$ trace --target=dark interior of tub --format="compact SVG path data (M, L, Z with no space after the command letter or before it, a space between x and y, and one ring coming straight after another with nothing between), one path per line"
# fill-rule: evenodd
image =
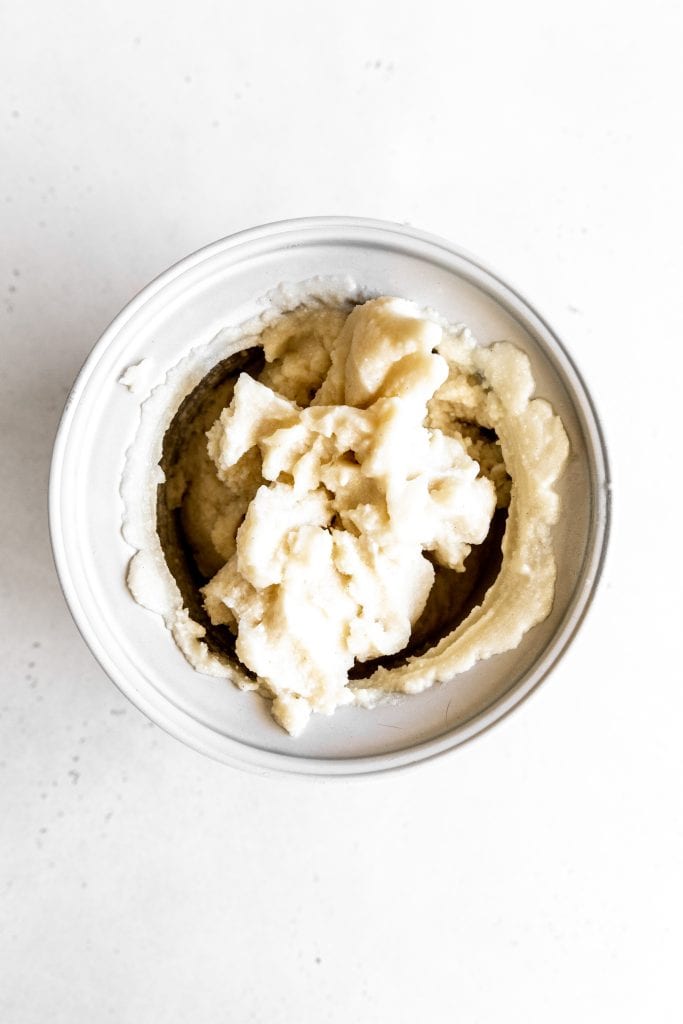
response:
M466 561L464 572L458 572L435 564L435 579L426 607L413 629L408 645L396 654L355 664L348 675L354 679L368 678L379 665L390 668L404 664L409 657L423 654L459 625L482 600L499 572L502 560L502 543L507 515L505 508L495 512L487 537L482 544L473 547ZM157 531L168 566L176 582L191 617L206 629L205 641L211 651L226 658L252 679L254 675L238 658L235 652L235 638L228 626L212 624L203 606L200 588L210 579L200 572L184 527L181 507L174 507L165 481L157 489ZM184 399L165 434L160 465L168 482L174 467L182 457L186 440L214 403L217 389L225 391L229 402L230 388L242 371L257 376L263 366L264 358L261 348L253 348L234 355L218 363Z

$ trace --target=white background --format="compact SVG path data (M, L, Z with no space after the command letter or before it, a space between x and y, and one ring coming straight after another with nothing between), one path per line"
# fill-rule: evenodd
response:
M0 64L0 397L1 499L0 1020L5 1024L120 1022L542 1022L679 1020L683 857L680 489L680 383L683 334L683 154L681 120L683 26L680 3L544 2L305 3L4 1ZM209 762L150 725L106 679L79 638L60 595L49 552L45 507L50 448L64 398L79 366L100 332L130 296L167 265L207 242L254 223L316 213L354 214L411 222L477 253L529 296L564 338L589 383L606 427L614 477L615 520L608 564L595 605L571 651L533 699L484 737L437 763L387 778L327 785L252 777Z

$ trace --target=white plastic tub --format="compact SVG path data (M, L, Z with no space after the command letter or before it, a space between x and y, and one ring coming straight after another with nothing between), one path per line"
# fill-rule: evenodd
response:
M102 336L82 369L67 402L55 444L50 484L50 523L55 560L65 596L82 635L106 672L125 695L157 724L196 749L223 762L262 771L273 770L319 776L359 775L401 767L447 752L491 726L525 698L541 682L569 644L585 614L600 573L608 531L609 487L605 448L596 414L581 378L553 331L520 295L477 261L444 241L404 226L351 218L313 218L258 227L210 245L165 272L131 301ZM481 342L508 339L529 353L539 394L549 400L560 415L570 438L571 458L559 488L563 512L556 534L558 578L554 608L546 621L530 631L516 650L478 664L469 672L423 693L371 710L341 709L330 719L315 715L303 736L294 741L275 724L258 694L240 692L231 683L198 674L182 657L161 619L134 602L124 581L132 551L121 535L122 502L119 490L126 452L136 436L141 402L189 350L209 343L223 327L249 319L259 299L279 284L347 273L372 292L404 296L469 326ZM123 370L145 359L144 386L131 392L118 382Z

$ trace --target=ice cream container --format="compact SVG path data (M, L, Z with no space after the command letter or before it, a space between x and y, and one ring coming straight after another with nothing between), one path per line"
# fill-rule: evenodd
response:
M553 330L519 293L479 261L450 243L407 226L357 218L321 217L275 223L243 231L206 247L164 272L125 307L93 348L69 395L55 443L50 480L50 525L55 562L65 596L84 640L113 682L148 717L189 746L220 761L261 772L281 772L312 776L354 776L400 768L446 753L490 727L518 705L542 682L572 641L586 613L599 578L609 531L610 491L605 443L593 403L575 364ZM563 420L572 451L559 488L563 511L555 530L557 581L553 610L514 650L479 663L469 671L418 695L394 699L371 709L343 708L330 718L317 715L303 735L295 740L276 726L259 694L241 692L228 681L199 674L182 656L161 618L133 601L125 577L133 551L122 535L121 479L128 449L136 442L142 404L190 350L202 351L225 329L254 317L264 296L279 286L341 275L353 278L367 293L398 295L435 309L450 321L466 323L482 342L506 339L523 349L531 359L537 394L549 400Z

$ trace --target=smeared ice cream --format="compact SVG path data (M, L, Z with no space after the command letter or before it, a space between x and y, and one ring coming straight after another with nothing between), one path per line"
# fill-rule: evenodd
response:
M329 714L345 703L371 706L385 693L414 693L468 669L478 660L514 648L528 629L548 616L556 582L551 530L560 509L554 486L569 452L565 429L546 401L532 398L534 383L528 358L508 342L479 346L466 327L455 326L403 299L385 297L358 303L356 286L320 288L290 292L260 319L226 335L226 354L261 346L266 364L255 372L241 374L208 425L188 438L184 456L164 481L170 508L181 510L197 567L206 581L201 594L211 624L235 633L235 653L250 675L206 642L206 628L192 618L169 569L153 523L158 466L141 505L132 482L141 477L133 446L123 490L127 508L127 535L139 550L130 565L129 584L137 600L163 614L184 654L200 671L228 678L271 699L274 718L293 735L300 733L312 712ZM402 665L372 669L368 678L348 680L351 667L404 650L425 607L439 566L462 574L469 551L485 539L495 509L509 506L501 570L484 599L460 624L419 656L408 656ZM143 407L140 436L150 438L160 460L164 432L180 400L198 380L180 365Z

